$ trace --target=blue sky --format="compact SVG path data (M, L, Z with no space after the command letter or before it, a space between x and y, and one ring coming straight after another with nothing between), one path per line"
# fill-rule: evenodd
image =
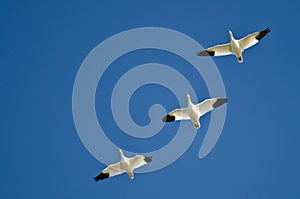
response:
M116 198L121 196L132 197L142 195L146 198L288 198L300 198L300 160L299 107L296 102L300 101L298 51L300 27L299 1L291 1L287 3L282 1L226 1L222 2L198 1L90 1L63 2L55 1L0 1L1 38L0 56L1 70L0 76L1 100L0 150L1 154L0 170L1 178L0 198ZM227 29L231 29L237 38L269 26L272 30L260 43L244 53L244 63L239 64L233 56L213 58L224 80L228 101L226 122L220 139L210 154L203 159L198 159L198 153L210 120L209 114L201 119L202 126L193 143L184 155L171 165L161 170L144 174L136 174L136 178L132 181L125 174L102 182L95 183L92 178L105 167L86 150L77 133L72 116L72 90L76 75L82 62L92 49L107 38L125 30L147 26L164 27L184 33L205 47L229 41ZM172 131L179 123L165 127L170 129L149 140L138 140L123 135L114 125L113 120L108 117L104 119L107 136L119 145L130 150L145 151L160 148L176 135ZM159 87L150 85L137 91L133 97L144 103L131 107L134 120L139 124L146 125L148 117L142 117L147 113L149 104L157 103L157 97L161 97L163 103L168 110L175 106L176 102L170 93L164 91ZM148 50L122 57L112 67L130 67L137 63L155 62L168 64L176 68L182 60L163 52ZM209 96L202 79L194 78L193 82L198 85L195 89L200 100ZM99 86L96 95L96 109L100 110L101 100L105 100ZM113 71L108 71L104 79L110 80ZM103 118L102 114L111 114L107 112L98 112L99 118Z

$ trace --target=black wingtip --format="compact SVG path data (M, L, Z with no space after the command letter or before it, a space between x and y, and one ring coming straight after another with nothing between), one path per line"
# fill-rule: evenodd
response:
M272 30L268 27L264 30L259 32L259 34L256 38L258 41L262 39L262 38L267 34Z
M214 56L215 52L213 51L203 50L205 51L198 52L197 55L200 56Z
M146 155L144 159L146 163L148 163L152 161L152 156L148 156L148 158Z
M216 102L212 105L214 109L215 108L216 108L226 103L227 103L227 98L218 98Z
M167 115L161 120L164 122L170 122L175 121L175 116L172 116L168 114L169 115Z
M100 173L99 175L93 178L95 181L103 180L104 179L109 178L109 173Z

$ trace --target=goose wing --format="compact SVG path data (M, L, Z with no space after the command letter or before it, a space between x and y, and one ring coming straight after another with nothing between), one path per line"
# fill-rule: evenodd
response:
M98 175L95 177L94 178L95 181L103 180L104 179L114 176L121 174L124 172L121 168L120 166L120 162L113 164L110 165L106 168Z
M202 102L198 104L197 105L198 108L201 114L201 116L214 109L215 108L216 108L222 105L227 102L227 99L225 98L213 98L211 99L207 99Z
M266 35L270 32L270 28L266 28L265 30L253 33L246 36L239 40L239 42L240 46L244 49L246 49L256 44Z
M139 168L140 167L151 162L152 160L152 156L146 157L148 156L141 155L137 155L131 158L129 158L130 165L132 168L133 169Z
M200 56L222 56L232 54L231 46L230 43L226 43L228 44L218 45L214 46L206 49L206 50L198 52L197 55Z
M190 118L190 116L189 116L187 108L184 108L180 109L176 109L168 113L162 120L164 122L171 122L177 120L189 120Z

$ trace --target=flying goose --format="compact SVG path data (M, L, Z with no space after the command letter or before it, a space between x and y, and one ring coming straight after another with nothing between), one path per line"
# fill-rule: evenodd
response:
M243 59L242 54L244 50L254 45L260 41L264 36L270 32L270 28L266 28L266 29L259 32L256 32L248 35L241 39L237 40L234 38L232 33L229 29L228 31L230 38L230 43L225 44L221 45L217 45L209 48L203 51L197 53L198 56L221 56L233 54L235 55L239 63L243 63Z
M162 120L164 122L172 122L178 120L191 120L193 123L195 128L200 128L200 125L199 118L208 112L222 105L227 102L227 98L217 98L207 99L202 102L198 104L194 104L191 102L190 95L186 92L186 96L188 103L188 107L180 109L176 109L168 113Z
M109 165L108 167L103 170L100 174L95 177L94 178L95 181L103 180L104 179L121 174L125 172L126 172L131 179L135 178L133 173L134 169L138 168L152 161L152 156L148 157L141 155L137 155L133 157L129 158L124 156L123 152L120 148L119 151L119 152L121 159L121 161L117 163Z

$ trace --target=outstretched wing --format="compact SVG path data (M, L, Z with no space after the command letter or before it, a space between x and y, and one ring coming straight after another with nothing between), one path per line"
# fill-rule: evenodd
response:
M120 166L120 162L117 162L119 163L109 165L109 166L102 171L98 176L94 177L94 180L97 181L101 180L114 176L121 174L124 172L121 168Z
M152 161L152 157L150 155L149 157L141 155L137 155L131 158L129 158L130 165L132 169L135 169L140 167L146 164L147 164Z
M197 53L198 56L222 56L232 54L232 52L231 48L230 43L226 43L228 44L218 45L214 46L207 49L203 51Z
M213 98L211 99L207 99L202 102L198 104L197 105L198 108L201 114L201 116L214 109L215 108L216 108L222 105L227 102L227 99L225 98Z
M258 32L253 33L248 35L244 37L238 41L240 45L243 49L246 49L258 43L264 36L270 32L270 28L266 28L265 30Z
M178 120L189 120L190 118L190 116L188 114L187 108L184 108L180 109L176 109L168 113L162 120L164 122L170 122Z

